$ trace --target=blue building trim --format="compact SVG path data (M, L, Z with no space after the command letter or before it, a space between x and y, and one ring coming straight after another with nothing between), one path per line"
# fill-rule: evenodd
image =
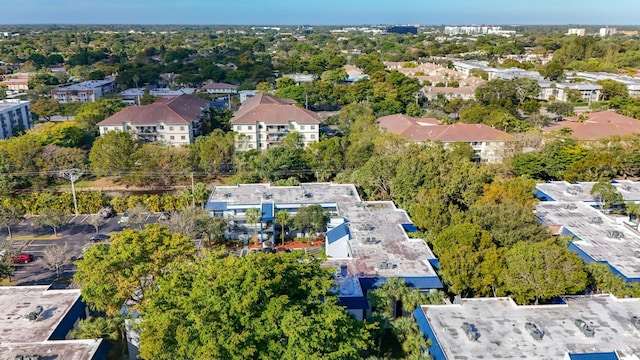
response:
M600 353L591 353L575 354L569 353L569 359L574 360L619 360L619 358L615 352L602 352Z
M269 221L274 220L274 203L263 203L261 206L262 213L261 217L261 221Z
M445 355L431 326L430 325L425 313L420 306L414 310L413 314L416 321L420 330L423 334L423 337L431 341L431 345L429 348L429 352L434 360L447 360Z
M113 348L113 344L106 340L102 339L102 340L97 350L91 360L106 360L108 359L108 355L112 348Z
M349 230L345 222L336 227L330 230L326 233L327 242L328 244L332 244L337 241L346 236L350 236Z
M555 199L550 196L539 189L536 189L535 197L542 201L555 201Z
M70 308L51 335L48 340L64 340L67 334L73 329L76 322L80 319L86 319L86 305L82 301L80 297ZM44 309L44 311L53 311L48 309Z
M405 232L409 233L413 232L417 232L418 231L417 227L413 224L402 224L402 226L405 231Z
M369 308L368 304L365 298L363 297L339 297L337 304L346 308L347 309L356 309L365 310Z
M428 259L428 261L432 266L434 269L438 270L440 269L439 260L436 258L432 259Z

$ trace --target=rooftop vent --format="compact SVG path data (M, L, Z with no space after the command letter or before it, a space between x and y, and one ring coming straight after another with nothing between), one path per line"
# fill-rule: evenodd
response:
M577 205L574 203L570 203L565 206L565 209L572 210L573 210L577 209Z
M232 196L232 194L230 193L225 193L224 196L226 198L228 198Z
M640 330L640 316L632 316L631 319L632 324L636 329Z
M634 254L636 258L640 258L640 250L635 250Z
M368 236L364 238L363 243L365 244L374 245L378 243L378 241L375 237L369 236Z
M349 196L353 196L354 194L352 189L347 189L346 195L347 194Z
M607 236L610 238L616 239L620 239L624 238L624 233L620 232L622 231L614 230L608 230L607 232Z
M313 194L309 192L304 191L306 192L304 192L304 197L307 198L312 198L313 196Z
M392 263L388 261L382 261L376 265L376 268L379 270L393 269L397 268L397 265Z
M33 321L37 321L41 316L44 310L42 306L38 305L37 305L35 310L29 313L26 317L28 320Z
M598 217L593 217L590 219L590 223L598 225L601 225L603 222L602 218Z
M577 195L583 193L583 191L581 187L577 186L570 186L572 187L568 187L566 191L571 195Z
M525 325L525 329L529 332L533 339L538 341L543 339L544 335L544 331L540 330L535 323L527 322Z
M368 203L361 202L357 202L356 205L357 207L361 207L365 208L370 206L369 205Z
M470 341L476 341L480 338L480 334L478 330L475 325L470 323L464 322L462 326L462 328L465 333Z
M622 186L622 190L629 192L632 192L634 190L633 187L632 187L629 185L624 185L626 186Z
M581 319L576 319L574 322L575 324L582 332L586 337L594 337L596 331L583 320Z
M264 194L263 195L263 199L268 199L266 200L271 199L272 199L272 194L268 194L266 193Z
M35 354L31 355L16 355L15 358L17 360L38 360L40 359L40 355L38 354ZM57 355L54 355L54 356L50 358L57 358Z

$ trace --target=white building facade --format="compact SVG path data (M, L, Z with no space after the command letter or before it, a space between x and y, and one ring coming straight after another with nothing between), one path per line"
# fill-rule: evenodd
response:
M33 128L33 121L30 109L30 102L11 99L7 99L3 100L0 100L0 139L6 139L16 135L17 132L27 130Z

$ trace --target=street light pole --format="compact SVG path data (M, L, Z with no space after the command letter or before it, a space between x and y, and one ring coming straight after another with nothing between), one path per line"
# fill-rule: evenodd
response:
M74 169L68 169L60 171L60 176L68 180L70 180L74 204L74 210L76 217L78 214L78 208L76 195L75 188L75 182L84 174L84 170Z

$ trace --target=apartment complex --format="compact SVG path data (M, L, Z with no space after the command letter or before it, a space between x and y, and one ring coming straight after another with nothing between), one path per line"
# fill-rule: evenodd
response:
M114 92L116 88L115 78L109 78L102 80L91 80L72 85L56 88L51 90L52 97L59 103L74 102L94 102L99 98L106 94Z
M462 299L453 304L443 305L423 305L413 312L421 332L431 341L429 352L434 360L479 359L534 359L557 360L637 360L640 353L640 321L638 313L640 299L619 299L609 295L563 297L554 304L531 306L519 306L511 298L486 298Z
M281 99L265 94L258 94L243 103L230 121L234 131L238 134L235 148L240 151L254 149L266 150L279 144L288 133L296 131L302 135L305 146L319 140L319 129L321 120L317 114L308 110L296 106L294 100L288 99Z
M479 162L496 163L501 161L504 155L505 141L509 140L509 135L504 132L483 124L472 124L458 123L451 125L445 125L435 118L415 118L400 114L393 115L382 117L376 120L378 126L386 131L402 136L410 140L418 142L439 141L446 145L459 142L468 143L475 152L475 160Z
M157 142L178 146L192 143L202 132L203 121L209 120L209 101L190 95L182 95L172 98L164 99L148 105L136 106L130 106L109 117L98 124L101 135L111 131L126 131L132 133L139 139L146 142Z
M30 110L29 101L23 101L15 99L5 99L0 101L0 139L5 139L16 135L17 130L27 130L33 128L33 121Z
M621 136L635 134L640 134L640 120L629 117L610 111L599 111L601 112L587 113L578 116L570 117L551 126L546 127L541 130L547 133L564 129L571 129L571 136L582 141L594 141L616 135Z

